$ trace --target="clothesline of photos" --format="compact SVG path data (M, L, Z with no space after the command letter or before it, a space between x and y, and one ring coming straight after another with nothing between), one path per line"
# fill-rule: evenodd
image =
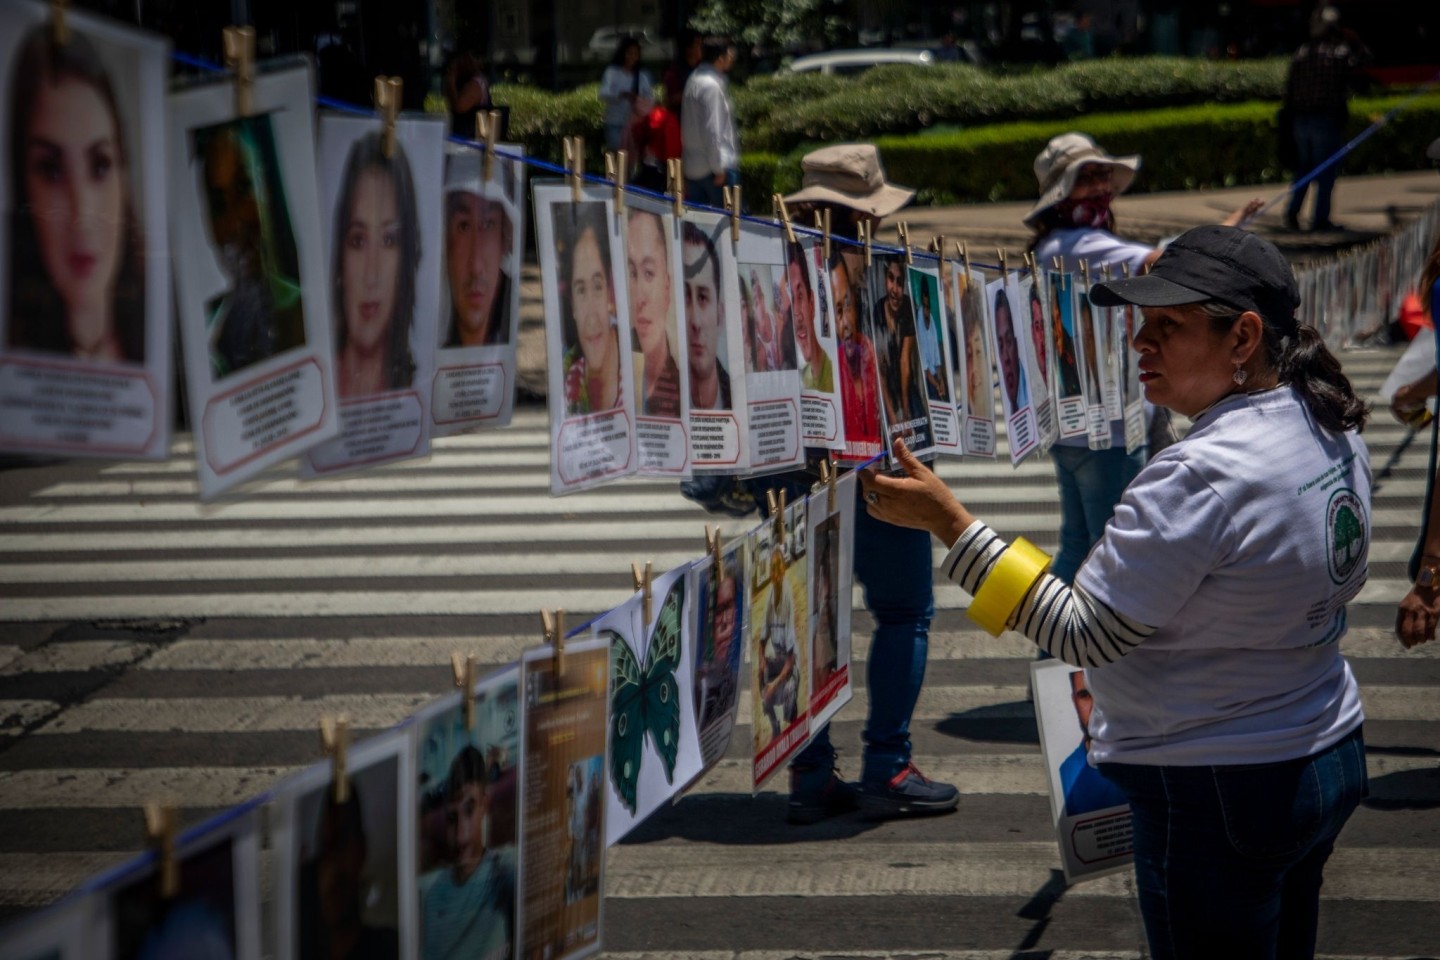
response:
M850 623L856 474L827 477L799 503L774 502L770 517L730 541L706 527L704 553L665 574L635 567L636 590L629 600L569 632L562 611L542 611L541 646L480 677L474 656L451 655L455 689L386 731L351 742L353 729L344 717L316 716L324 759L288 775L267 791L181 834L172 807L146 807L151 849L89 880L54 906L0 931L0 953L13 960L105 960L169 956L246 959L323 956L358 935L373 957L577 958L600 950L606 848L700 782L758 790L852 698ZM740 759L725 759L737 729L748 738Z
M628 187L625 156L608 156L606 178L583 173L584 143L567 139L565 168L525 156L522 146L498 143L497 115L481 113L482 141L448 142L442 118L400 115L400 81L377 77L375 111L324 100L317 118L310 62L294 57L256 64L253 30L226 30L227 72L168 84L170 53L166 38L29 0L0 0L0 70L13 94L0 103L0 126L12 131L27 172L0 185L0 206L11 226L0 247L0 303L7 305L0 354L0 451L152 459L170 456L176 341L202 498L213 498L293 457L307 479L428 455L432 438L509 423L514 409L528 168L565 175L532 185L545 324L553 494L577 491L624 476L759 475L798 465L819 450L848 465L884 452L899 435L921 456L995 457L1002 434L1013 464L1063 438L1086 437L1092 447L1144 442L1143 406L1132 349L1133 308L1094 308L1086 292L1104 274L1056 272L1049 264L972 263L964 246L937 236L921 251L899 224L899 246L842 238L794 219L776 194L773 219L745 215L738 186L723 211L682 203L678 163L670 166L672 196ZM1352 254L1299 270L1304 316L1337 345L1380 325L1412 285L1437 220L1434 206L1419 221Z

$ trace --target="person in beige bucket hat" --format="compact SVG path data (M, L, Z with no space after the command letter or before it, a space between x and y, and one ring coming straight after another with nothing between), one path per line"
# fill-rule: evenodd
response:
M1041 189L1040 199L1023 220L1030 227L1048 210L1068 201L1079 202L1092 197L1107 196L1111 198L1125 191L1132 183L1141 163L1139 155L1115 157L1108 154L1084 133L1070 132L1053 138L1035 159L1034 170ZM1071 198L1083 173L1089 187L1079 197ZM1104 204L1102 214L1108 210L1108 198ZM1101 226L1097 222L1082 225Z
M892 185L886 181L878 150L873 144L840 144L815 150L802 158L802 189L784 198L790 207L800 204L836 204L878 219L894 213L913 199L915 191Z

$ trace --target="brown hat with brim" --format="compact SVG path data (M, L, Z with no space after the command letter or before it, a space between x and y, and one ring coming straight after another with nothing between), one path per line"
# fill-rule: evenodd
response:
M871 144L841 144L817 149L802 158L802 189L784 198L787 205L807 203L832 203L852 208L877 217L885 217L909 203L916 192L887 183L877 148Z
M1023 219L1024 224L1031 225L1047 209L1068 197L1073 189L1080 169L1087 164L1102 165L1111 168L1114 193L1118 195L1129 188L1141 163L1139 155L1110 156L1087 135L1075 132L1071 132L1053 138L1035 159L1034 169L1041 192L1039 200Z

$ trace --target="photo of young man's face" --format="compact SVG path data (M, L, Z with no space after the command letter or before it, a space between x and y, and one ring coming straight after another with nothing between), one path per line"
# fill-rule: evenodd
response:
M467 346L504 342L508 339L508 325L504 321L505 304L501 302L504 284L502 264L510 252L514 227L503 204L470 191L455 190L446 194L445 213L446 268L453 313L455 342L449 346Z

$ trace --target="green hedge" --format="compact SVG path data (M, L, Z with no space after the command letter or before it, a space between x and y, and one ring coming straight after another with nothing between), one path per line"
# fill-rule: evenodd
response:
M1032 199L1037 194L1032 161L1051 137L1075 128L1087 132L1114 154L1140 153L1145 162L1132 190L1144 192L1282 182L1291 176L1276 161L1275 117L1277 102L1256 102L1091 115L1082 119L998 124L963 130L950 129L876 138L890 180L919 189L918 202L939 204ZM1425 168L1424 150L1440 127L1440 93L1418 98L1346 158L1344 171L1353 175ZM807 149L804 145L780 157L773 170L764 169L774 154L748 154L741 170L761 189L790 192L798 188L800 158ZM1406 101L1407 97L1393 96L1353 100L1348 136L1356 135L1374 119ZM746 195L756 196L746 179Z

